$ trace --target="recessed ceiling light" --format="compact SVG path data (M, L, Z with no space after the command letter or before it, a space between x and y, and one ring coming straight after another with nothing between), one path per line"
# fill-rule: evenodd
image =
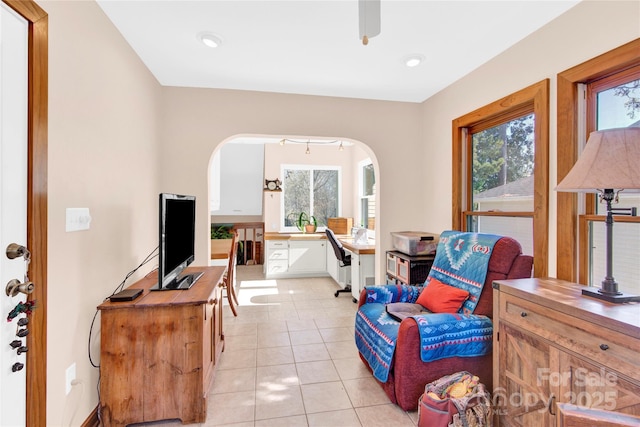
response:
M219 47L222 43L222 39L218 36L214 34L210 33L202 33L198 34L198 39L204 44L209 47L214 48Z
M403 61L406 66L411 68L420 65L424 59L423 55L419 55L415 54L417 55L411 55L404 58Z

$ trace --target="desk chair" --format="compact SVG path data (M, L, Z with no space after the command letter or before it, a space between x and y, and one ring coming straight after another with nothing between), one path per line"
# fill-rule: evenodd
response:
M335 292L334 296L338 297L339 293L351 293L351 284L349 283L350 273L351 260L351 256L346 254L342 244L338 241L335 235L331 229L326 228L326 233L327 239L331 244L334 250L334 252L341 268L345 267L349 269L346 276L347 278L347 283L344 289L340 289Z

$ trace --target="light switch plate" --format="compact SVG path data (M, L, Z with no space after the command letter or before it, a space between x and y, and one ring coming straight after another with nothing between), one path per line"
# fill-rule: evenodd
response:
M66 208L66 231L68 232L86 230L90 229L91 218L89 208Z

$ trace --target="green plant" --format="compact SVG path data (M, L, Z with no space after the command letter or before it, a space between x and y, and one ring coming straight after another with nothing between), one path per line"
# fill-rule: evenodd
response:
M211 239L231 239L234 234L232 230L232 226L228 225L211 224Z
M305 226L309 224L312 225L317 226L317 221L315 217L313 215L309 216L304 212L301 212L293 222L299 230L304 232L305 230ZM295 214L290 214L293 215L297 215Z

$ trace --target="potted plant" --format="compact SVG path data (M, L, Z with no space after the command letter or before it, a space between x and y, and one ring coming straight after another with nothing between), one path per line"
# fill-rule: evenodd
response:
M211 255L212 259L220 259L228 257L229 251L230 253L232 239L234 235L233 226L229 224L211 224Z
M295 221L296 226L301 232L306 233L314 233L317 228L317 220L313 215L309 216L304 212L301 212Z

